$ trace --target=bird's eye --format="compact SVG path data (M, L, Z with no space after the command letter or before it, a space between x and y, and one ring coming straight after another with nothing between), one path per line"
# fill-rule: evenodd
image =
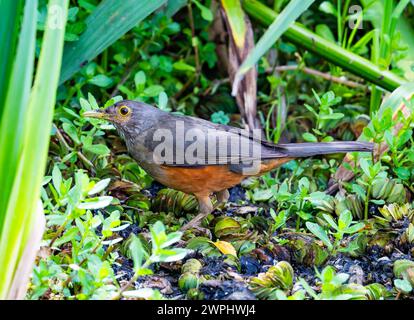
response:
M125 116L129 114L130 110L131 109L125 106L121 106L119 109L119 113L123 116Z

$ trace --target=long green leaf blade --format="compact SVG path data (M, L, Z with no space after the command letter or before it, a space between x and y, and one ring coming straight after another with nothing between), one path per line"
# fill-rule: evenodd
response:
M3 111L3 116L0 120L0 144L1 148L0 157L0 180L2 184L0 195L0 232L8 199L16 172L16 168L23 144L22 137L24 120L27 110L29 96L32 83L32 78L34 63L34 54L36 35L37 0L25 2L24 17L21 30L17 52L10 78Z
M23 2L22 0L16 0L12 1L8 0L0 0L0 11L2 14L0 21L0 44L1 42L0 51L0 120L3 112L5 98L8 86L9 77L13 63L14 56L17 39L19 23L19 19L22 8Z
M63 49L64 33L67 14L68 0L50 0L48 7L48 18L34 84L30 97L28 110L24 122L24 143L12 192L9 199L3 229L0 235L0 264L2 269L0 273L0 299L6 298L21 256L24 251L31 234L36 216L36 210L40 196L40 190L45 168L53 116L53 109L55 102Z
M60 81L62 83L67 80L87 62L94 58L138 23L167 2L167 0L104 0L85 21L87 26L85 31L76 42L70 43L65 46Z
M292 0L277 17L269 27L261 38L260 38L255 47L249 54L238 70L236 75L236 79L233 88L237 87L237 83L240 81L242 76L259 61L259 60L274 44L280 37L302 13L307 10L314 0Z

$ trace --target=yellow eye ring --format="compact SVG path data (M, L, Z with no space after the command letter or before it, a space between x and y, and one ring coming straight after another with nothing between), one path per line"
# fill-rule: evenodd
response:
M130 108L126 106L123 106L119 107L118 111L121 116L127 116L130 112Z

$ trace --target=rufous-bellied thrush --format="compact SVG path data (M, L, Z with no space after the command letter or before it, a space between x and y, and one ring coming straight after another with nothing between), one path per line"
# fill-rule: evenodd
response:
M247 177L261 175L295 158L308 157L316 155L352 152L372 152L374 144L363 142L296 143L286 144L276 144L263 140L260 133L256 134L234 127L213 123L202 119L165 112L157 108L141 102L123 100L105 109L85 112L82 116L104 119L113 123L119 133L124 139L129 152L142 168L156 180L166 186L195 196L199 204L199 214L181 229L195 226L214 209L209 196L215 194L219 203L226 202L230 196L227 189L238 184Z

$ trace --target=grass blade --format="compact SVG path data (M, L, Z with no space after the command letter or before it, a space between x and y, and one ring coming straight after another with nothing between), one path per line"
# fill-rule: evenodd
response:
M237 92L237 88L240 81L245 73L256 64L259 60L272 46L289 27L303 12L307 10L314 0L292 0L276 18L269 27L264 34L259 40L252 51L249 54L240 67L236 74L234 83L233 84L233 96Z

